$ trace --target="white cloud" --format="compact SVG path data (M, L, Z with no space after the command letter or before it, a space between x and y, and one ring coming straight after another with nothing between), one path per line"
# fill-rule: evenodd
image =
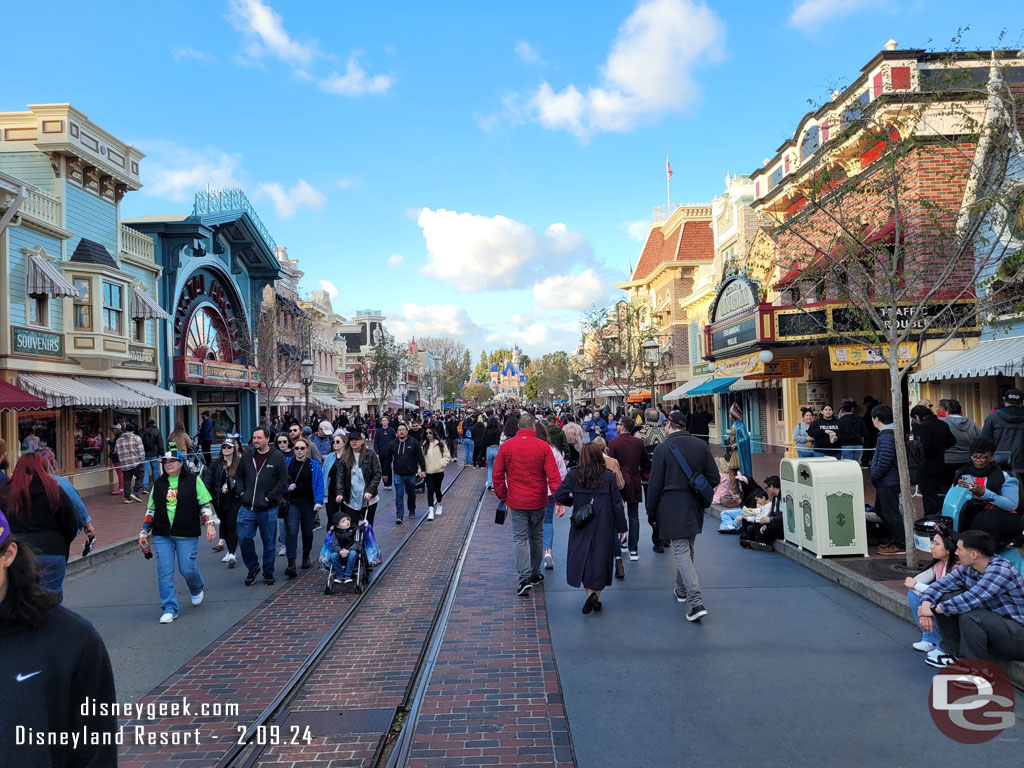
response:
M517 342L524 347L542 347L550 344L550 339L549 328L546 324L538 322L507 333L505 336L508 340Z
M515 46L515 54L519 60L529 65L536 65L543 66L545 63L541 57L539 48L532 45L526 41L518 41Z
M825 23L839 17L850 15L870 7L876 7L882 4L879 0L798 0L789 18L789 25L810 32L816 31Z
M489 217L440 209L423 208L416 221L422 229L430 259L423 272L443 280L466 292L479 292L523 287L541 277L541 271L549 267L552 259L558 259L565 267L576 260L590 260L590 246L580 234L570 230L562 223L552 224L542 235L525 224L500 215Z
M624 222L622 226L626 230L629 237L633 240L640 243L645 243L649 234L651 227L651 223L649 219Z
M400 315L388 315L387 327L396 337L404 340L416 336L451 336L460 338L464 341L468 338L477 338L481 333L481 328L470 318L464 307L448 304L417 305L411 302L403 305Z
M359 178L354 177L343 177L335 182L335 186L341 189L350 189L356 187L361 183Z
M289 218L303 207L313 210L321 210L326 206L327 200L321 191L301 179L296 185L286 189L280 184L272 182L259 184L256 190L257 197L266 197L272 200L278 215L282 218Z
M547 129L569 131L583 142L602 132L625 131L652 121L666 113L686 111L698 100L700 91L691 74L694 67L721 59L725 33L724 24L702 0L643 0L620 27L605 61L599 68L600 77L598 85L579 88L572 83L557 91L545 80L527 100L527 114ZM504 116L515 123L517 114L506 99ZM483 127L492 125L494 116L481 122Z
M228 19L232 25L242 33L246 41L244 51L250 59L259 59L269 55L279 59L298 69L309 67L317 57L321 56L316 40L301 42L293 38L284 27L283 18L268 5L260 0L230 0Z
M327 292L332 302L340 295L338 289L332 282L322 279L318 281L321 288Z
M142 190L144 194L165 198L177 202L191 201L196 191L209 186L220 189L244 186L241 177L241 156L224 152L212 147L197 151L183 148L169 142L154 141L145 143L148 156L142 168L144 186Z
M583 311L602 306L606 303L609 288L604 279L594 269L588 269L577 275L558 275L547 278L533 286L533 295L536 305L543 309L570 309Z
M177 61L184 59L189 59L211 63L218 61L215 54L203 52L191 47L177 48L172 51L173 58Z
M403 266L404 262L404 256L399 253L394 253L388 258L387 263L390 268L395 269L399 269Z
M326 92L344 96L358 96L366 94L377 94L386 92L394 82L393 76L381 74L369 76L359 62L359 52L355 52L348 57L345 71L343 75L335 71L328 77L320 80L319 87Z

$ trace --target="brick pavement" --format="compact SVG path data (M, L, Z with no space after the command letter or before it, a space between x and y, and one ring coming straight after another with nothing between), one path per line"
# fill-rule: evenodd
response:
M148 496L143 496L143 503L124 504L122 495L113 495L104 491L82 496L96 532L97 540L95 552L99 552L125 542L137 539L138 533L141 528ZM72 544L70 561L81 559L82 549L86 540L85 534L81 533Z
M290 704L287 724L296 726L310 713L384 709L392 711L404 703L405 692L417 670L417 663L439 606L444 599L447 585L483 489L484 473L479 470L466 470L453 492L444 497L444 515L420 531L402 551L401 559L393 564L369 593L350 624L345 629L341 642L334 646L307 679L299 696ZM314 732L311 744L272 746L260 756L259 765L344 767L351 766L370 766L384 736L383 729L372 733L346 733L340 728L327 735Z
M239 711L230 717L197 715L126 721L125 745L120 749L121 768L205 768L214 764L238 735L237 726L250 723L273 699L356 596L350 591L328 597L323 594L324 574L314 567L286 583L257 608L199 653L140 701L144 705L186 699L195 711L202 706L235 705ZM412 528L394 525L394 502L378 507L376 533L385 558ZM203 736L201 745L163 745L133 744L132 727L144 725L149 733L161 735L201 728ZM461 465L450 464L446 471L446 481L457 473ZM468 485L478 481L472 476L477 470L463 473ZM425 507L418 504L418 514L425 514ZM244 568L238 570L240 581L245 575ZM261 589L259 581L249 589Z
M464 568L442 646L418 720L409 763L410 768L491 765L543 765L569 768L575 764L550 634L543 588L533 589L526 598L515 595L515 573L510 524L496 526L491 518L493 496L487 497Z

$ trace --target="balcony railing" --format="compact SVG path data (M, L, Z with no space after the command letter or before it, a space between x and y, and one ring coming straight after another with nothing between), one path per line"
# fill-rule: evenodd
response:
M36 188L28 187L26 191L26 198L22 204L19 213L44 224L57 228L61 228L61 217L60 200Z
M122 224L120 227L120 250L126 253L148 261L154 261L154 241L149 237L128 226Z
M236 189L218 190L209 189L195 193L193 215L213 214L238 211L247 213L257 230L272 253L276 253L277 249L276 242L257 214L254 208L242 190Z

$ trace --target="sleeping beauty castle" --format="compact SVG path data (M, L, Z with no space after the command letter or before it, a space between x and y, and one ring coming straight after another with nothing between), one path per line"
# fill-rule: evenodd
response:
M513 347L511 359L506 359L501 368L496 364L491 366L489 386L495 392L498 399L514 398L520 401L523 397L523 388L529 377L524 374L520 367L520 351L517 345Z

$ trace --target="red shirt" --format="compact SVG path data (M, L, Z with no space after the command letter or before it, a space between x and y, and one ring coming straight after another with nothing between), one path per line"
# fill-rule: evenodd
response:
M532 429L519 429L514 437L507 440L501 445L494 463L492 476L495 493L510 509L525 510L537 510L546 508L549 490L553 494L560 484L561 478L550 445L537 437Z

